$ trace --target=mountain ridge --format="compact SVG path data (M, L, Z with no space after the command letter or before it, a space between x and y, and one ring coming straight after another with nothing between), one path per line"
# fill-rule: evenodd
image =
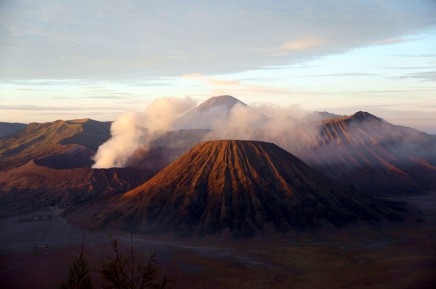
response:
M34 159L21 166L9 170L5 172L0 172L0 195L1 199L0 206L0 216L15 214L40 209L46 209L53 206L69 210L83 203L122 193L139 185L151 177L153 175L149 171L130 168L92 169L87 167L73 168L54 168L42 165L39 160Z
M99 146L110 138L110 122L100 122L89 119L81 122L58 120L46 123L31 123L18 132L0 139L0 171L5 171L11 168L25 164L32 159L39 158L50 155L54 152L59 154L64 150L68 150L69 147L63 145L79 145L87 148L90 153L95 152Z

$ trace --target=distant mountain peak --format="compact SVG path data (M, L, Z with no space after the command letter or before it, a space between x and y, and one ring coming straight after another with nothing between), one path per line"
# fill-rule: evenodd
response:
M348 122L352 121L353 122L372 121L376 121L381 122L384 120L374 115L364 111L359 111L351 115L342 116L323 120L323 123L333 123L345 121Z
M372 114L369 113L364 111L359 111L355 113L351 116L352 119L357 120L376 120L380 121L381 119Z
M231 110L237 105L245 107L249 106L234 97L229 95L214 96L210 98L179 118L173 127L174 130L185 129L209 129L224 128L226 123L229 119Z
M67 123L76 124L80 124L87 123L94 120L90 119L91 118L84 118L82 119L75 119L66 121Z
M246 104L234 97L229 95L222 95L220 96L215 96L210 98L204 102L200 104L197 108L198 111L208 111L213 108L216 107L220 106L224 106L228 109L234 108L233 107L237 104L241 104L239 105L247 106L247 104Z

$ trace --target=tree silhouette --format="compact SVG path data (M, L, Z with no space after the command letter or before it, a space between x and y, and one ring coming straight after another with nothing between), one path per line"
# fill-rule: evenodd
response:
M112 239L111 243L115 256L111 258L109 257L103 262L101 270L97 270L102 274L107 285L102 288L109 289L164 289L168 288L168 281L165 275L161 281L157 281L158 268L156 262L155 254L152 254L148 259L146 264L143 259L139 260L134 260L137 255L133 247L132 235L131 234L130 245L130 250L125 254L120 252L118 240Z
M95 287L92 282L92 280L90 276L90 272L87 259L84 255L84 239L82 243L81 251L79 256L74 258L72 266L70 268L69 273L67 279L64 284L60 285L60 289L94 289Z
M108 257L101 263L101 268L96 270L101 273L105 284L102 288L107 289L168 289L168 280L165 275L161 280L157 280L158 268L156 264L156 254L152 254L145 263L143 258L139 258L133 247L133 240L131 234L130 245L130 249L126 253L122 253L119 248L119 242L115 239L111 239L111 245L115 255L112 257ZM88 262L84 255L84 249L83 251L84 242L82 242L82 247L80 255L75 258L69 272L67 280L64 284L60 286L60 289L94 289L95 287L92 282L89 272Z

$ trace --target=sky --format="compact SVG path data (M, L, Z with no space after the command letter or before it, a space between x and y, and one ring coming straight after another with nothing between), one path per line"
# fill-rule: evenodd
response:
M125 1L105 0L0 0L0 121L15 122L43 122L63 119L92 118L98 120L114 120L125 111L132 110L142 111L153 100L163 97L191 97L200 102L212 96L225 94L232 95L248 104L266 103L287 107L302 114L316 110L342 114L351 114L360 110L368 111L393 123L413 127L436 135L436 0L319 0L309 1L279 0L271 1L249 0Z

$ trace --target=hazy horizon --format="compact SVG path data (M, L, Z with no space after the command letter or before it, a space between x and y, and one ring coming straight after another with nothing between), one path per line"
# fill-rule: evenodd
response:
M410 1L328 1L278 1L273 4L260 1L192 1L183 4L175 1L122 1L78 1L6 1L0 4L1 41L0 76L0 121L13 122L42 122L64 119L88 118L113 121L127 110L143 111L153 100L164 97L191 97L200 103L213 96L225 94L231 95L248 104L264 103L298 109L303 112L324 111L339 114L351 114L359 110L367 111L395 124L409 126L430 133L436 134L436 3L430 0Z

